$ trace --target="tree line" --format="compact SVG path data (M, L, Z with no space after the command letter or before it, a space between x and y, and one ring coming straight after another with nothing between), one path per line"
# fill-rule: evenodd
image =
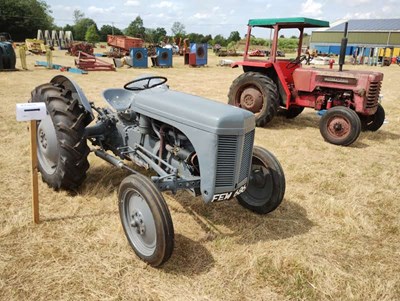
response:
M172 43L180 38L182 40L186 38L191 42L202 43L220 44L225 47L231 42L240 40L239 31L232 32L230 36L226 38L221 35L217 35L213 38L210 34L206 35L195 33L186 33L184 24L178 22L174 22L171 28L172 36L168 36L166 29L162 27L152 28L145 28L142 17L138 16L125 29L121 29L111 24L103 25L100 29L93 19L85 17L84 13L76 9L73 14L73 24L60 27L55 24L50 6L44 1L40 0L0 0L0 31L9 32L15 41L23 41L27 38L35 38L39 29L44 30L57 30L72 31L75 40L80 41L85 41L93 43L98 42L106 42L108 34L121 35L125 35L142 38L149 43L158 43L162 41Z
M121 29L111 24L104 25L99 29L96 23L93 19L85 17L84 13L79 10L73 11L73 24L62 27L56 25L49 5L45 1L39 0L0 0L0 31L9 32L15 41L23 41L27 38L35 38L39 29L44 30L57 30L72 31L75 40L80 41L86 41L92 43L101 42L105 42L109 34L120 35L126 35L141 38L148 43L161 43L159 42L173 43L187 38L190 42L201 43L208 43L212 45L218 44L223 47L234 48L241 39L239 31L232 31L227 39L221 33L213 37L209 34L205 35L197 33L186 33L184 24L177 22L173 23L171 29L172 35L168 37L166 29L162 27L152 28L145 27L143 20L139 15L125 29ZM296 43L295 39L283 39L279 42L285 44L278 46L287 49L295 47ZM268 46L270 41L266 39L256 38L252 38L252 45Z

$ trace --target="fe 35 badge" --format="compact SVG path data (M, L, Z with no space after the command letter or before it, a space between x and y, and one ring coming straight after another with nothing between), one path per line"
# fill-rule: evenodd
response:
M238 195L242 193L246 190L247 186L245 183L244 185L239 188L235 191L223 193L217 194L216 193L213 197L212 202L219 201L229 200L230 199L237 196Z

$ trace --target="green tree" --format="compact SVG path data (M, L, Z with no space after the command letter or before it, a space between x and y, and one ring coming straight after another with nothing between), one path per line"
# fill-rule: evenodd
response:
M38 29L45 30L50 30L54 28L53 19L51 16L51 11L49 6L44 1L34 0L0 0L0 25L1 31L8 32L10 33L14 41L22 41L28 38L32 38L36 37Z
M90 43L96 43L100 41L100 36L98 32L97 26L95 25L91 25L86 32L85 36L85 40Z
M144 39L145 37L145 28L143 25L143 21L141 17L139 16L137 16L134 21L131 22L125 32L126 32L126 35L134 37L136 37Z
M210 43L212 41L212 37L210 34L205 36L201 39L201 41L199 42L204 43Z
M228 43L227 41L223 36L219 34L220 35L216 35L214 38L214 45L217 44L218 44L225 47L225 45L226 47Z
M241 39L240 35L238 31L235 31L231 32L229 37L228 38L228 42L237 42L241 40Z
M110 25L103 25L100 30L99 32L100 36L100 41L107 41L107 35L113 35L111 34L118 35L123 35L123 33L120 29Z
M291 51L297 49L298 45L298 40L296 37L295 39L289 38L283 38L278 40L278 47L279 49L283 49L286 51Z
M80 41L81 41L85 40L85 36L87 31L90 26L95 25L97 28L95 21L89 18L83 18L76 23L74 27L74 39Z
M74 24L76 24L81 20L83 19L85 15L84 14L82 11L78 10L74 10L73 14L74 20Z
M204 35L196 33L191 33L186 36L188 37L190 42L195 43L202 43L202 42L204 39Z
M185 26L182 23L178 22L174 22L171 28L171 33L172 31L173 36L178 37L176 36L182 37L186 34L185 30Z
M155 29L148 28L147 27L145 31L146 41L152 43L158 43L166 37L167 33L165 29L161 27L159 27Z

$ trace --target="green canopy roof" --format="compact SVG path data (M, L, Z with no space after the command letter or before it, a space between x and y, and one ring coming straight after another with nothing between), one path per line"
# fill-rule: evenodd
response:
M329 27L329 22L327 21L301 17L296 17L294 18L284 18L262 19L250 19L247 25L254 27L262 27L271 28L278 23L282 28L296 28L301 27L305 28L314 27Z

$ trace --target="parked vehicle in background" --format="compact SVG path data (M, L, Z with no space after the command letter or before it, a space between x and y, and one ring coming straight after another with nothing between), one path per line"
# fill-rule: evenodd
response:
M352 144L358 137L362 129L373 131L378 130L384 122L385 112L379 101L379 96L383 78L383 74L379 72L359 71L339 71L330 69L302 68L302 62L307 60L307 56L301 53L304 28L321 27L329 27L329 22L320 20L299 17L295 18L251 19L248 23L247 38L243 61L232 63L233 68L242 66L244 73L234 80L229 91L229 104L251 111L256 115L256 126L266 126L275 116L279 110L284 112L287 118L295 118L307 107L320 111L327 110L320 121L320 131L324 139L331 143L344 146ZM273 36L271 54L267 59L261 58L250 58L249 52L251 32L253 28L273 29ZM296 59L277 59L277 49L279 30L289 28L299 30L299 38Z

